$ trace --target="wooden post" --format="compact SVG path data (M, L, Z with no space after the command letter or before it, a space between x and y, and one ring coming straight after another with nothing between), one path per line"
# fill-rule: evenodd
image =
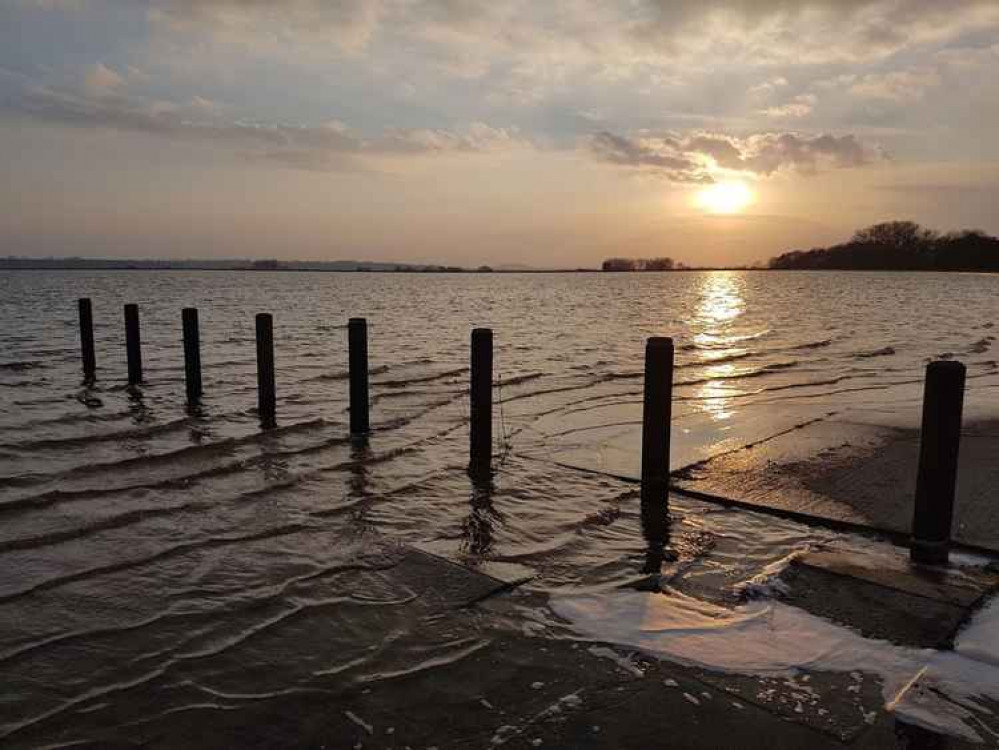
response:
M369 408L368 351L366 318L350 318L348 325L348 340L350 416L350 432L354 435L361 435L369 432Z
M671 338L654 337L647 340L645 358L643 416L641 458L641 520L643 535L647 543L646 556L642 572L659 576L663 562L676 560L676 556L669 548L670 537L668 503L671 410L674 352L673 342Z
M256 336L258 379L258 411L262 427L268 429L276 426L276 405L273 336L273 320L271 315L267 313L258 313L256 317Z
M956 486L966 370L962 363L954 361L934 361L927 366L924 393L920 447L910 558L913 562L928 564L946 564L948 560Z
M89 381L94 379L96 374L96 362L91 299L82 297L78 302L80 335L83 371L85 380Z
M491 329L477 328L472 331L471 338L470 417L470 460L468 469L471 476L478 478L488 477L491 471L492 433L492 386L493 338Z
M203 393L202 384L200 348L200 338L198 312L196 308L183 308L182 313L183 343L184 354L186 390L188 405L193 405L199 401Z
M641 478L641 499L643 506L649 504L668 506L668 492L670 449L670 431L674 352L672 338L652 337L647 340L645 359Z
M129 385L138 385L143 381L142 368L140 328L138 306L134 304L125 304L124 309L128 379Z

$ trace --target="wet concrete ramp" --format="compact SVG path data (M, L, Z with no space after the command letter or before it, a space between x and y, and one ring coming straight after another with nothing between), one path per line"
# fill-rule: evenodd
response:
M680 488L750 503L879 528L907 534L911 528L920 436L917 430L891 427L834 416L740 449L695 464L678 473L673 483ZM999 425L992 423L967 424L962 435L953 536L956 541L999 551Z
M114 629L84 631L5 652L1 663L7 700L3 713L21 720L9 723L1 744L11 749L70 745L84 747L301 747L300 739L333 713L363 733L364 721L350 718L348 696L376 689L379 685L460 662L490 645L490 638L467 607L524 580L517 576L502 579L466 568L424 551L371 540L322 572L304 576L270 596L246 591L242 601L233 601L226 618L199 614L197 603ZM83 682L102 685L100 689L77 691Z

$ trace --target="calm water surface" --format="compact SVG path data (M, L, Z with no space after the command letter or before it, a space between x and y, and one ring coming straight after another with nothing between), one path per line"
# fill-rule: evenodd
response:
M538 573L531 590L616 585L634 576L643 549L633 487L609 475L578 472L552 462L581 464L612 474L633 474L636 459L626 448L638 433L644 339L654 335L674 336L677 347L674 466L730 445L780 429L786 421L855 404L891 416L911 413L928 358L957 357L969 366L969 412L984 416L999 384L995 346L999 277L990 275L746 273L467 275L145 272L0 273L0 676L0 733L16 746L59 746L98 738L111 725L141 736L144 725L181 711L210 715L339 680L373 682L394 670L430 668L435 659L461 658L468 644L433 652L384 648L384 638L357 651L375 611L391 610L394 596L345 589L338 570L378 568L372 544L421 544L466 561L520 562ZM679 549L712 547L711 564L685 570L690 586L737 582L815 531L677 500L674 509ZM467 476L468 335L477 325L494 328L498 471L492 488L472 489ZM367 317L372 375L372 437L364 444L347 439L346 320ZM256 415L254 313L275 314L279 428L261 433ZM205 399L196 413L185 411L180 322L184 305L200 308ZM126 388L122 304L140 303L146 383L135 392ZM75 299L94 299L99 375L92 389L81 386ZM329 648L304 647L305 633L321 633ZM332 616L344 640L336 643L326 630Z

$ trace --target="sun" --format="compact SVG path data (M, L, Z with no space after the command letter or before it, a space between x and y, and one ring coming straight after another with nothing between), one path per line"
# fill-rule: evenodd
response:
M752 190L745 183L733 181L726 181L713 184L699 191L696 196L697 205L708 212L718 214L733 214L744 210L752 201L754 197Z

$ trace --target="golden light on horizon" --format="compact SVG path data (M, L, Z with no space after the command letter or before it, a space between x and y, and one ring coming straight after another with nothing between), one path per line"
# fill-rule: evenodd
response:
M726 181L715 183L700 190L695 197L696 204L701 208L711 213L718 214L733 214L742 211L753 201L754 195L752 191L745 183L736 181Z

